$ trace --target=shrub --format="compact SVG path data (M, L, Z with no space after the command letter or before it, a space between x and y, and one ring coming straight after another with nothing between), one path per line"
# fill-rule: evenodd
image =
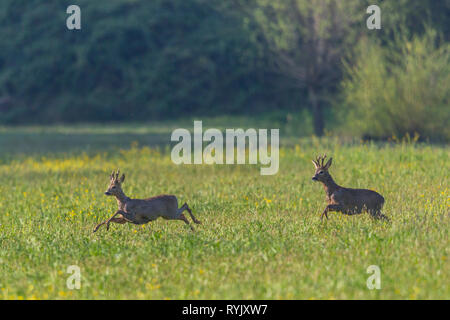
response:
M443 41L434 30L429 29L421 36L415 36L410 39L403 35L397 37L385 46L381 46L378 42L363 40L358 47L355 64L346 66L346 75L342 83L342 89L346 127L354 133L377 138L384 138L393 136L400 137L419 134L420 136L435 140L450 140L450 133L449 88L450 78L449 44Z

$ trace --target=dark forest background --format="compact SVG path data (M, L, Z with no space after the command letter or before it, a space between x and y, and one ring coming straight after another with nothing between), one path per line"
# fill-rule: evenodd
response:
M260 116L266 114L282 117L298 114L311 116L315 134L322 135L330 125L347 133L379 137L412 135L416 134L436 140L450 140L449 73L450 0L335 1L325 0L150 0L83 0L75 1L45 0L1 0L0 5L0 124L130 121L149 121L198 116L209 117L228 115ZM71 4L79 5L82 13L82 31L69 31L66 27L66 7ZM381 7L382 30L368 30L366 9L372 3Z

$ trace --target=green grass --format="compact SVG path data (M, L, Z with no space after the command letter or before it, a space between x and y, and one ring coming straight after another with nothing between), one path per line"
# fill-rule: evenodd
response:
M284 137L281 130L280 172L273 176L260 176L259 166L187 166L175 166L171 161L167 146L173 126L85 126L38 128L1 128L0 136L0 299L34 298L43 299L308 299L450 299L449 236L449 146L415 144L348 144L329 138L324 139ZM109 232L102 228L94 235L92 228L115 212L116 201L104 195L110 171L119 167L127 176L123 188L128 196L137 198L166 193L175 194L181 203L186 201L202 224L194 234L182 221L158 220L144 227L113 224ZM328 222L320 223L320 214L326 205L323 188L310 180L314 170L310 159L323 152L333 156L332 175L339 184L350 187L366 187L379 191L386 198L385 211L392 223L373 221L367 214L349 217L333 212ZM366 268L377 264L381 269L381 290L368 290ZM66 286L69 265L79 265L82 277L80 290L69 290ZM183 125L191 130L193 122Z

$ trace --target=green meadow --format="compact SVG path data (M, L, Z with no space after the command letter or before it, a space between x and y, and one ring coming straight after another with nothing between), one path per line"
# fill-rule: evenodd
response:
M292 129L280 130L280 168L277 175L260 176L260 165L174 165L170 157L170 134L177 126L192 130L192 121L179 124L99 125L0 128L0 299L450 299L449 229L450 207L450 150L448 146L404 141L377 143L332 138L300 138ZM104 228L92 234L93 226L113 215L117 206L115 199L104 195L111 171L118 168L127 175L123 188L128 197L143 198L164 193L177 195L180 205L186 201L202 224L193 232L182 222L159 219L144 226L112 224L109 232ZM386 198L384 212L391 222L375 221L366 214L353 216L331 213L328 221L321 222L320 215L326 205L323 187L310 179L315 171L310 159L324 152L334 158L330 172L337 183L343 186L376 190ZM271 128L276 126L238 119L234 125L221 121L204 123L204 127L233 128ZM68 267L74 265L81 269L81 288L72 290L67 287ZM373 264L381 269L381 289L369 290L366 283L371 274L366 271Z

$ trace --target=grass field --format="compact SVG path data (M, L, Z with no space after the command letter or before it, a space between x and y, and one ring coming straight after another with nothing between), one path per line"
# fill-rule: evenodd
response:
M324 139L284 137L281 130L280 170L276 176L260 176L259 166L193 165L174 166L170 158L170 131L177 126L141 126L132 127L84 126L43 128L36 127L0 128L0 298L7 299L355 299L450 299L449 229L450 207L449 177L450 167L448 146L403 143L382 145L340 142L331 138ZM187 202L202 223L194 234L182 221L158 220L144 227L113 224L108 233L104 228L93 234L93 227L114 213L117 205L114 199L103 195L109 181L109 172L119 167L127 176L123 187L128 197L139 198L163 193L176 194L180 203ZM333 212L327 222L321 223L320 214L325 207L325 195L321 185L310 180L315 170L310 160L320 152L334 157L330 171L337 183L350 187L367 187L380 192L386 199L384 213L390 217L391 223L372 220L367 214L349 217ZM375 264L381 268L381 290L369 290L366 285L367 267ZM81 290L69 290L66 285L69 265L78 265L81 271Z

